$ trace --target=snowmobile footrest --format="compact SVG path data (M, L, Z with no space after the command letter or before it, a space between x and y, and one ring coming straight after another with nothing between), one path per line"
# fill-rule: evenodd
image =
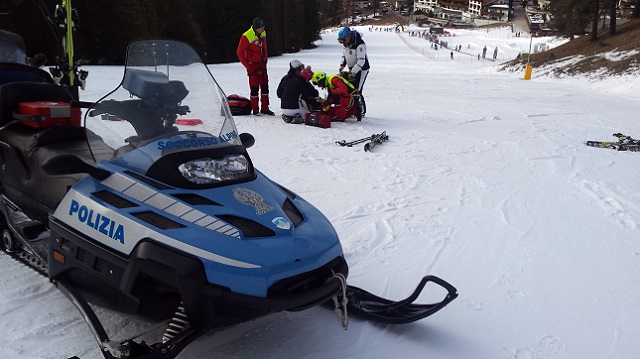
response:
M435 313L444 307L452 301L458 296L457 289L447 282L435 276L425 276L411 295L405 299L400 301L394 301L379 297L362 289L352 286L348 286L346 294L348 301L348 313L366 320L389 324L403 324L413 322L429 316ZM445 289L447 293L442 301L436 303L426 304L413 304L424 288L429 282L436 284Z

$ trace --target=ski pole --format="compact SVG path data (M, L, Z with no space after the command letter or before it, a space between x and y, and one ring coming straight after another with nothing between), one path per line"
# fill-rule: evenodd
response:
M375 134L364 138L363 138L347 142L346 140L336 141L335 143L340 145L341 146L346 146L350 147L354 144L362 143L371 139L375 136Z

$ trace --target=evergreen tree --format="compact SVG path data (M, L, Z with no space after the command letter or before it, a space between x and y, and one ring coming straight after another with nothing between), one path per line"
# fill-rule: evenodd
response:
M596 41L597 39L599 15L599 1L601 0L592 0L593 2L593 10L592 15L593 17L592 22L591 39L592 41Z
M166 38L188 42L208 63L237 62L236 50L240 37L252 24L253 19L259 15L266 21L270 56L274 56L313 47L314 41L318 40L321 28L327 25L321 15L330 13L336 26L344 15L337 10L344 0L236 0L232 1L218 0L92 0L88 1L74 1L73 6L77 9L80 20L76 23L75 42L76 59L85 59L91 64L123 64L127 45L134 40L157 38ZM42 51L49 59L49 64L53 64L60 53L61 44L53 35L58 33L51 30L35 5L38 0L17 2L8 9L3 8L2 12L10 15L0 15L4 29L16 32L25 39L29 56ZM52 14L58 0L43 3ZM28 22L23 20L33 18L33 14L38 14L40 21Z
M301 1L303 5L302 10L303 27L302 30L302 48L305 49L315 47L314 42L320 39L320 33L321 27L320 23L321 23L318 12L318 6L317 1Z
M616 25L617 9L618 1L616 0L609 0L609 17L610 15L609 34L613 36L616 32Z
M560 34L569 37L576 35L583 35L588 24L591 23L593 14L593 1L575 0L554 0L550 5L550 10L554 17L556 26Z

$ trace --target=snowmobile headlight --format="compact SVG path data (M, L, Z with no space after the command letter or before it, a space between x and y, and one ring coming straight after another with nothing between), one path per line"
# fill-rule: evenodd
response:
M179 166L179 170L184 177L191 182L199 184L208 184L231 180L239 179L249 175L249 163L247 159L244 155L239 155L235 154L225 156L221 158L205 158L189 161L184 163Z

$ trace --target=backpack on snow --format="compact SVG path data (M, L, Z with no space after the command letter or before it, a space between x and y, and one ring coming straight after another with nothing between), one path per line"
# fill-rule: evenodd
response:
M247 115L251 114L252 110L251 104L249 99L245 97L240 96L236 94L232 94L227 97L232 116L236 116Z

